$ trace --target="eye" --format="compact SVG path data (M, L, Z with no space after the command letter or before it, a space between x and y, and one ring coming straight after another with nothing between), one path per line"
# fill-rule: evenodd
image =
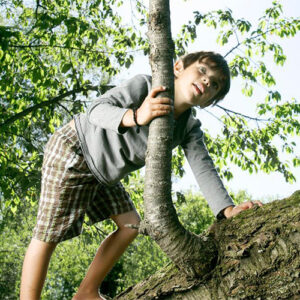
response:
M202 66L199 68L199 71L204 74L206 74L206 68Z

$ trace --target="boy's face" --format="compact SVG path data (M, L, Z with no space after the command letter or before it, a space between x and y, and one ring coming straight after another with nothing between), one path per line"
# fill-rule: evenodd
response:
M175 101L179 101L188 107L197 106L204 108L212 104L221 87L220 75L219 71L212 69L209 64L212 64L204 59L202 62L197 61L192 64L184 69L182 61L177 61L174 66L175 84Z

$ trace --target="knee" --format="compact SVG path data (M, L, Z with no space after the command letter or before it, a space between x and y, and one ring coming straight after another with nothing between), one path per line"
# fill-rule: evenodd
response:
M131 220L128 222L124 224L118 226L118 230L120 230L129 237L133 239L138 235L139 228L140 222L140 218L136 218L138 219Z
M127 237L131 239L134 239L138 234L138 228L141 220L139 216L136 212L134 213L133 214L132 212L128 214L127 217L122 220L122 222L116 222L116 223L118 227L118 231L122 232Z

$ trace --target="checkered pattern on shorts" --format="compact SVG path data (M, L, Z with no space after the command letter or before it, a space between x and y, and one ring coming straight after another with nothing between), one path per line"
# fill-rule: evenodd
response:
M34 229L33 238L47 242L60 242L71 238L80 235L85 214L88 216L91 224L108 218L113 215L118 215L135 209L129 195L120 182L113 186L106 186L98 182L89 169L82 154L76 131L68 124L63 127L54 133L46 145L42 170L42 179L41 194L36 225Z

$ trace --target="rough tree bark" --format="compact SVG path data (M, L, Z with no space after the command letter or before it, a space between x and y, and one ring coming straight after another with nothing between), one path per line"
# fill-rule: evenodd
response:
M158 299L170 300L179 299L187 300L210 299L259 299L263 300L294 299L300 299L300 193L300 189L287 199L280 200L243 212L234 218L216 222L208 231L214 239L218 249L218 262L214 270L208 273L201 279L189 279L173 265L169 265L144 281L129 289L115 298L119 300Z
M199 276L212 269L215 264L217 251L214 241L210 236L201 238L186 230L184 228L179 221L171 199L171 162L173 127L173 115L154 119L150 125L146 158L146 171L145 180L144 203L145 214L144 225L148 233L158 244L161 248L171 259L178 266L191 277ZM174 89L173 60L174 45L171 37L170 20L169 1L165 0L150 0L149 29L148 35L150 42L150 62L152 70L152 83L153 87L161 85L168 87L168 91L160 96L166 96L173 99Z

